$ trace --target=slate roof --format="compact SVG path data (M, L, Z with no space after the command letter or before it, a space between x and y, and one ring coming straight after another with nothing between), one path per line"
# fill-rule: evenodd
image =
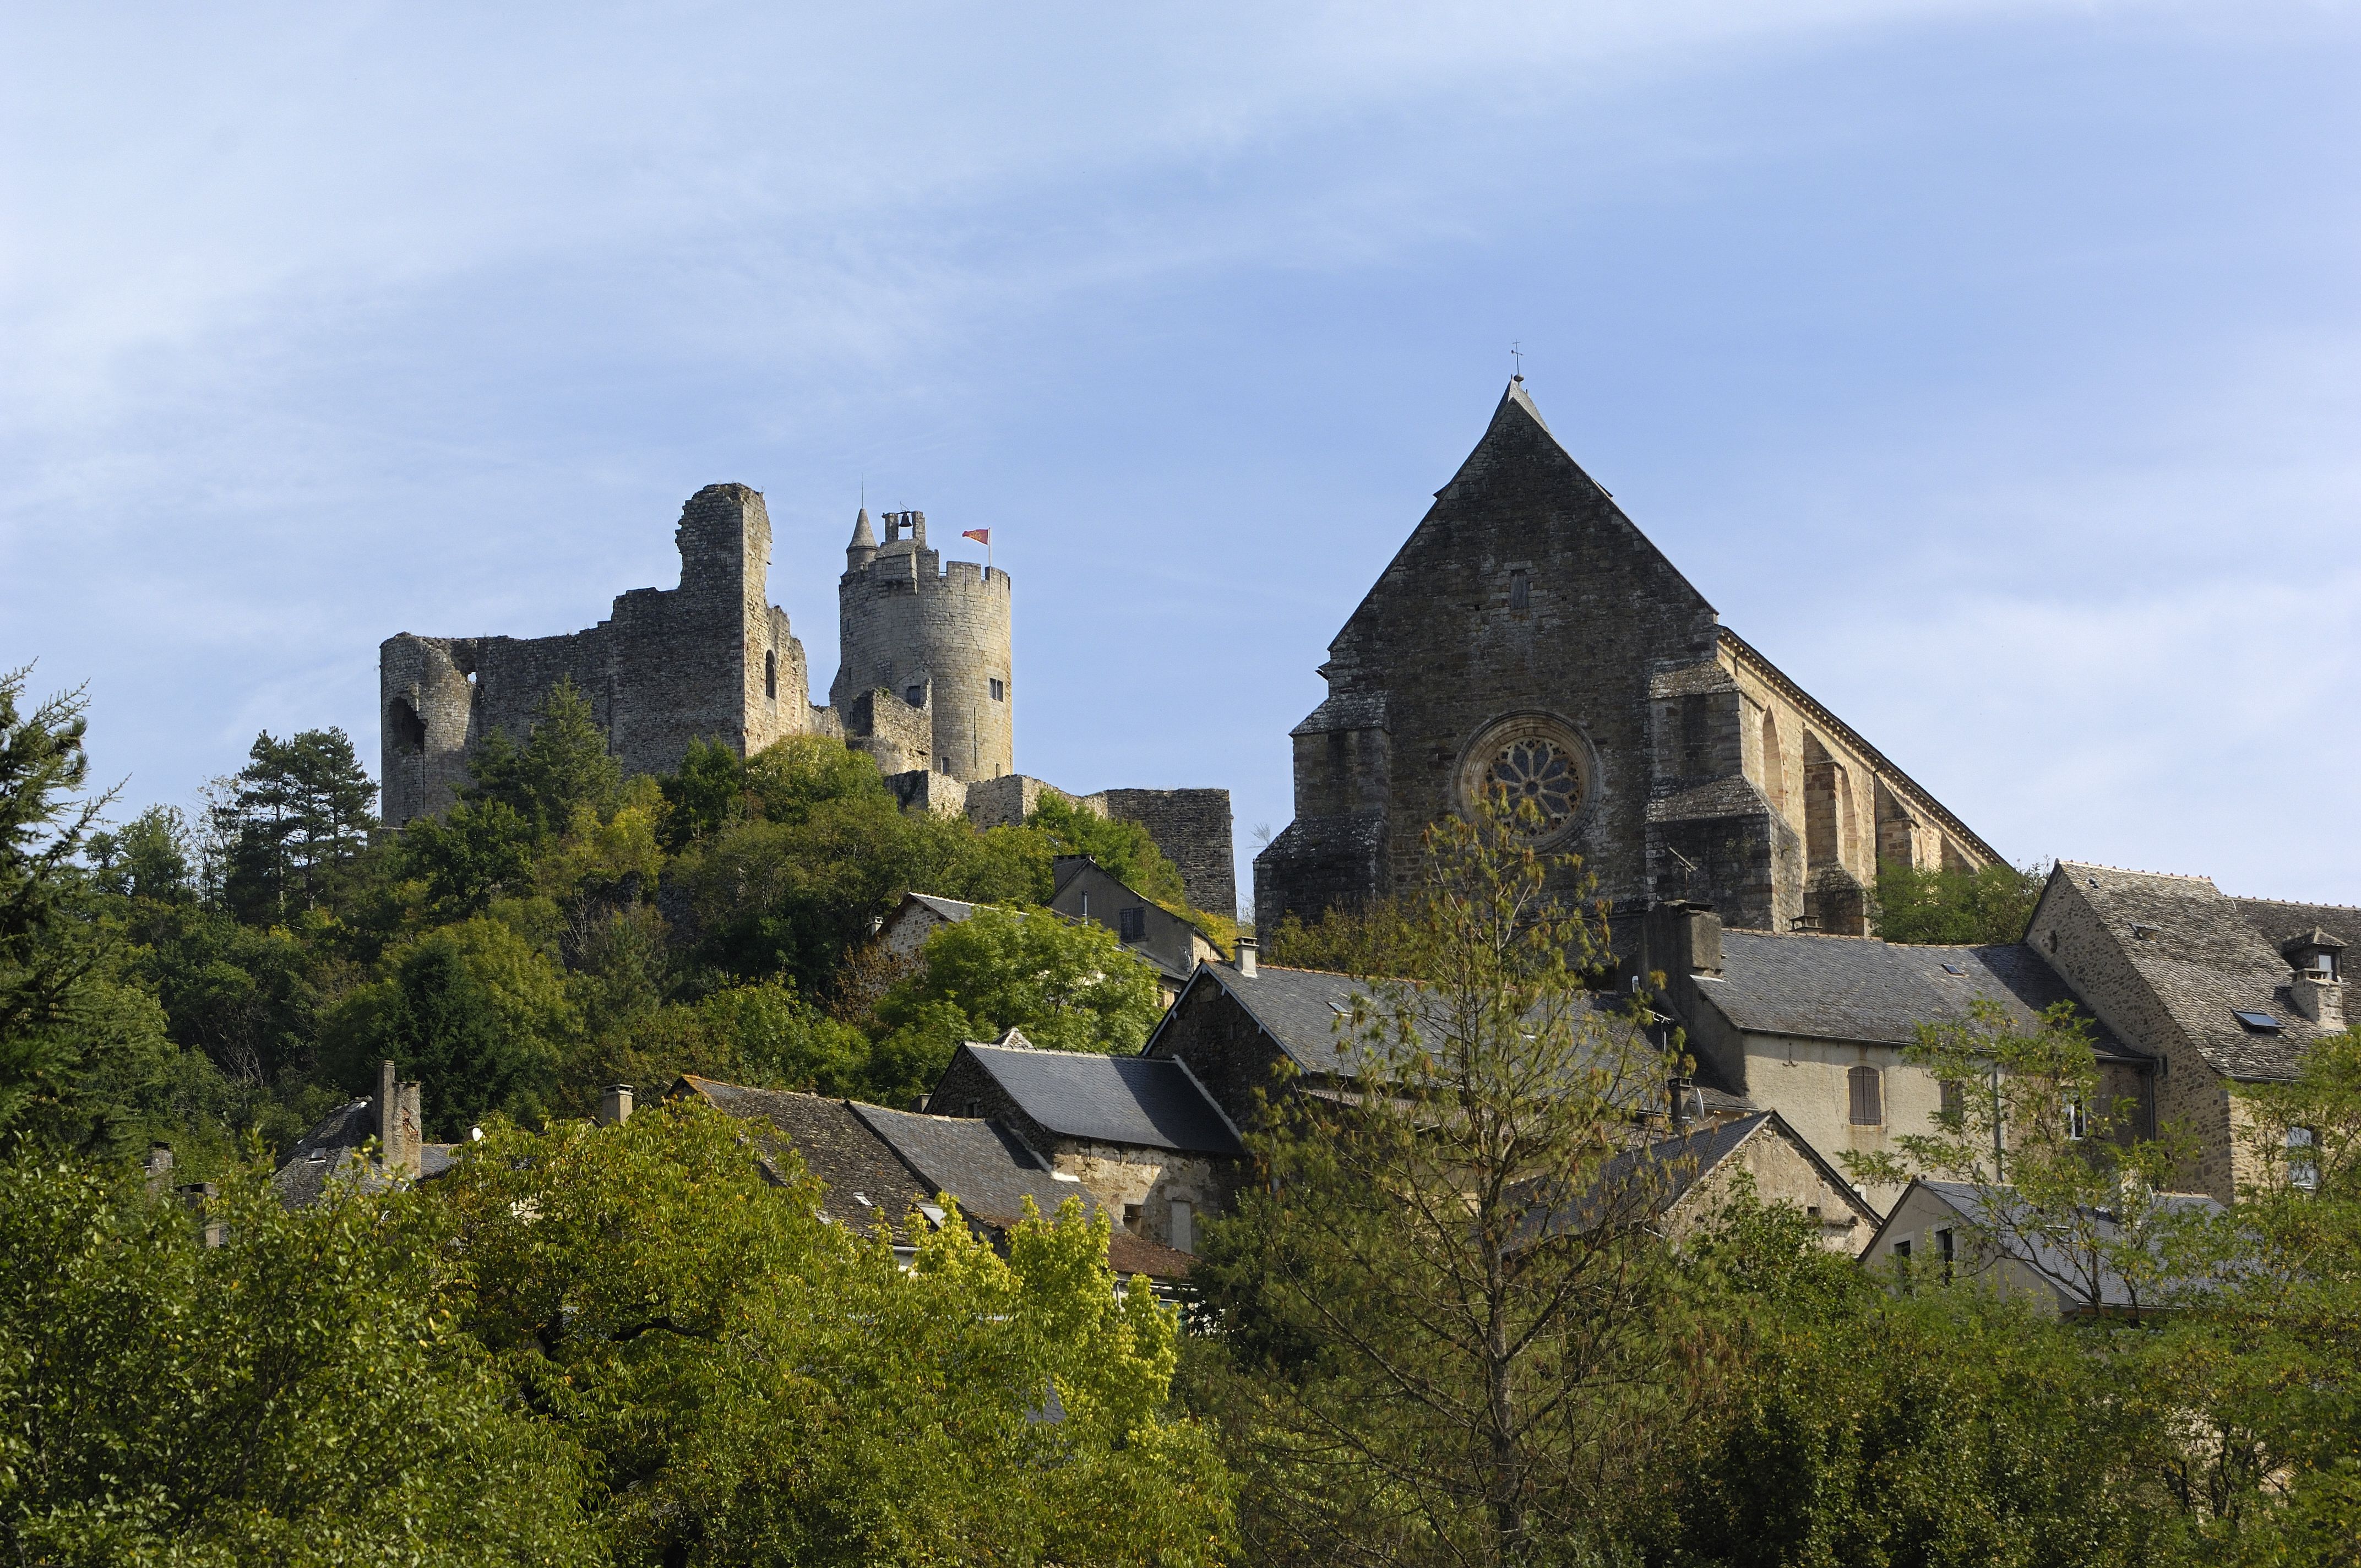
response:
M2279 905L2230 899L2206 878L2144 872L2060 861L2051 874L2091 908L2112 937L2115 953L2158 999L2182 1034L2217 1072L2237 1079L2281 1080L2294 1077L2301 1053L2325 1032L2295 1011L2288 996L2292 965L2266 931L2284 919L2292 925L2356 927L2356 913L2329 906ZM2234 1016L2240 1010L2270 1014L2281 1025L2277 1034L2250 1031Z
M1536 1213L1521 1232L1520 1244L1527 1246L1551 1236L1607 1223L1628 1224L1665 1215L1689 1195L1698 1184L1757 1134L1784 1138L1815 1168L1828 1186L1872 1226L1881 1218L1832 1166L1774 1112L1756 1112L1615 1155L1602 1164L1582 1195Z
M2361 948L2361 908L2261 899L2233 898L2234 903L2276 950L2285 954L2292 945L2317 929L2342 943L2348 953Z
M977 904L912 892L906 894L906 898L930 910L949 922L960 922L968 919L978 907Z
M2087 1302L2082 1270L2063 1249L2019 1217L1997 1225L1977 1189L1971 1184L1921 1179L1913 1180L1910 1189L1924 1190L1939 1199L1998 1249L2048 1278L2071 1303ZM2159 1208L2186 1214L2207 1215L2222 1212L2223 1204L2204 1194L2158 1194ZM2098 1284L2103 1305L2129 1307L2134 1304L2132 1292L2119 1273L2103 1268ZM1887 1220L1867 1244L1861 1255L1868 1258L1911 1195L1907 1188ZM2119 1233L2110 1215L2103 1210L2094 1217L2097 1234L2111 1240ZM2168 1288L2193 1283L2184 1279L2168 1281ZM2142 1305L2151 1308L2158 1304L2151 1299Z
M1697 976L1696 993L1741 1031L1900 1046L1916 1042L1917 1025L1965 1022L1975 999L1996 1001L2018 1026L2029 1027L2039 1012L2059 1001L2076 1000L2057 973L2026 944L1951 947L1892 944L1878 938L1726 929L1722 935L1722 973ZM2144 1060L2091 1017L2092 1043L2103 1058Z
M271 1185L288 1208L307 1208L321 1201L332 1179L356 1179L370 1189L384 1185L381 1171L374 1165L361 1166L357 1151L379 1135L379 1118L373 1097L359 1097L336 1107L302 1137L274 1174ZM456 1145L422 1143L417 1179L424 1180L445 1174L453 1165Z
M782 1176L770 1157L782 1145L795 1148L806 1168L822 1183L821 1212L829 1220L862 1231L873 1230L881 1217L899 1233L912 1206L932 1201L936 1190L921 1181L853 1111L849 1102L823 1096L749 1088L686 1075L680 1083L721 1112L740 1120L764 1124L765 1172L777 1181Z
M1031 1197L1043 1218L1054 1217L1067 1198L1081 1199L1087 1212L1098 1207L1078 1182L1054 1177L1047 1162L997 1122L894 1111L872 1105L851 1103L850 1110L933 1192L948 1192L959 1201L962 1212L991 1225L1006 1226L1022 1220L1025 1198Z
M1344 974L1260 964L1254 979L1244 978L1232 964L1202 962L1190 986L1216 985L1232 997L1303 1075L1351 1082L1358 1079L1354 1036L1344 1022L1356 998L1376 999L1371 981ZM1747 1101L1703 1085L1694 1085L1698 1102L1706 1111L1726 1114L1752 1109ZM1611 1014L1622 998L1601 994L1593 999L1598 1012ZM1143 1047L1142 1055L1153 1054L1166 1024L1162 1021ZM1664 1086L1652 1082L1644 1090L1652 1103L1660 1103ZM1167 1022L1189 998L1186 991L1167 1014Z
M1291 737L1338 731L1389 728L1389 696L1383 692L1334 692L1290 731Z
M1065 1137L1227 1157L1245 1153L1237 1134L1186 1067L1177 1061L968 1043L961 1047L1042 1130Z

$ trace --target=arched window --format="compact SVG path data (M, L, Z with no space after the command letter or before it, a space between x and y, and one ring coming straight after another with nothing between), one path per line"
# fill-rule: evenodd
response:
M764 682L766 697L775 699L777 691L776 654L774 651L768 651L764 656Z
M1774 713L1766 708L1763 713L1761 727L1761 749L1760 777L1763 793L1774 809L1784 813L1786 807L1784 755L1779 729Z
M1863 1126L1882 1125L1883 1121L1881 1074L1875 1067L1864 1064L1850 1068L1849 1074L1850 1124Z

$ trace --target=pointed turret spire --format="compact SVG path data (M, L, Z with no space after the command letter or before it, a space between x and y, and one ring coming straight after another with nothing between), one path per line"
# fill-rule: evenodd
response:
M848 570L860 570L868 566L877 554L877 541L864 505L858 512L852 535L847 550Z

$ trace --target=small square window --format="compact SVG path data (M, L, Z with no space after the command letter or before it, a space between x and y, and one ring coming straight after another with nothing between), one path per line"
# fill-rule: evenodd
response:
M905 690L906 700L910 706L917 707L923 706L925 697L924 686L913 684Z

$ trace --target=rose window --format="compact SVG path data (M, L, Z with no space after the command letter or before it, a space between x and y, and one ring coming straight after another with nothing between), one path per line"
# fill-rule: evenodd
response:
M1571 818L1582 797L1580 775L1569 755L1546 738L1531 737L1516 740L1501 749L1490 762L1485 776L1487 793L1501 799L1514 812L1530 801L1541 814L1540 832L1544 835L1557 831Z
M1539 849L1576 832L1593 805L1596 755L1574 727L1555 715L1531 711L1503 716L1482 728L1461 752L1453 784L1456 808L1466 814L1486 799L1506 806L1512 815L1511 828L1521 839ZM1536 817L1517 821L1529 802Z

